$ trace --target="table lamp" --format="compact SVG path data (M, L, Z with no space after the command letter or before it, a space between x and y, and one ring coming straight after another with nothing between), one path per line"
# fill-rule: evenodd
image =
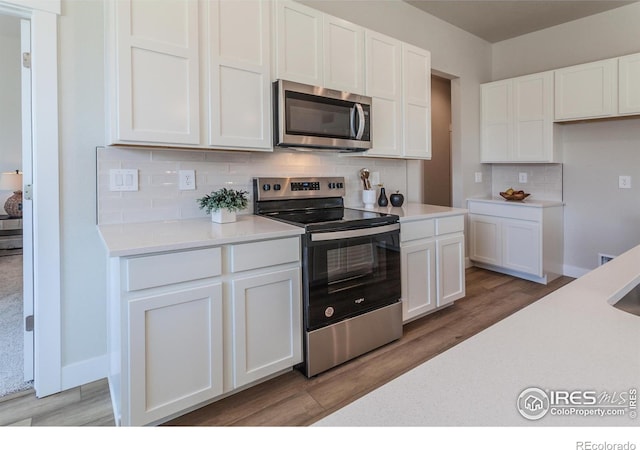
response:
M8 198L5 203L4 208L7 214L12 218L22 218L22 174L17 170L14 172L8 172L0 173L0 190L13 191L13 195Z

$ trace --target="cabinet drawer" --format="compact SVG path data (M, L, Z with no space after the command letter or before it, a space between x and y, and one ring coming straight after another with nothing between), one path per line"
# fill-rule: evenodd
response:
M469 201L468 205L470 214L477 214L494 216L508 218L537 221L541 221L542 217L542 208L525 206L516 204L506 204L478 202Z
M207 248L202 249L132 258L127 260L125 265L126 275L126 291L133 291L194 280L221 275L221 248Z
M400 236L401 242L404 242L432 237L435 235L435 225L433 219L428 219L426 220L421 220L409 222L402 222L400 225Z
M300 259L300 237L293 237L291 238L272 240L233 245L229 245L230 263L230 268L231 272L237 272L299 261Z
M464 216L459 215L457 216L445 217L436 219L435 227L435 231L436 235L440 235L464 231Z

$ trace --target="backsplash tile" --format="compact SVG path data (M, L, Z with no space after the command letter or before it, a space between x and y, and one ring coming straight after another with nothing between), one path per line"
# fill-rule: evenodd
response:
M252 178L258 176L344 176L346 185L345 205L350 206L361 206L361 193L362 185L359 175L360 169L366 167L373 172L379 172L381 181L389 192L399 191L407 194L407 164L405 160L383 159L331 153L278 150L270 152L212 151L106 147L98 149L97 160L98 224L108 224L187 219L207 216L198 206L196 199L222 187L230 187L249 191L249 207L243 214L253 214ZM109 192L109 169L139 169L139 190L135 192ZM178 170L193 169L196 174L196 191L178 191Z
M491 174L492 196L499 197L499 192L504 191L509 188L516 190L523 190L531 195L530 199L562 201L563 197L562 164L493 164ZM519 173L527 173L527 183L519 183Z

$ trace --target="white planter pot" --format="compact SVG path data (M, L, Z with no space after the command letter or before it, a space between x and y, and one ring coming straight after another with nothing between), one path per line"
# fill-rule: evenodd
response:
M219 223L231 223L236 221L236 213L234 210L233 212L226 209L220 209L217 211L212 211L211 218L212 222Z

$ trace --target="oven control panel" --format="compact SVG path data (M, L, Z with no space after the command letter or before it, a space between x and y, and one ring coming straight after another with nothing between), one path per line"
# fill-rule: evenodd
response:
M287 199L310 198L344 197L345 193L345 182L344 177L314 177L304 178L300 177L292 178L280 178L267 177L263 178L254 178L253 182L254 186L254 192L257 197L256 201L271 200L282 200Z

